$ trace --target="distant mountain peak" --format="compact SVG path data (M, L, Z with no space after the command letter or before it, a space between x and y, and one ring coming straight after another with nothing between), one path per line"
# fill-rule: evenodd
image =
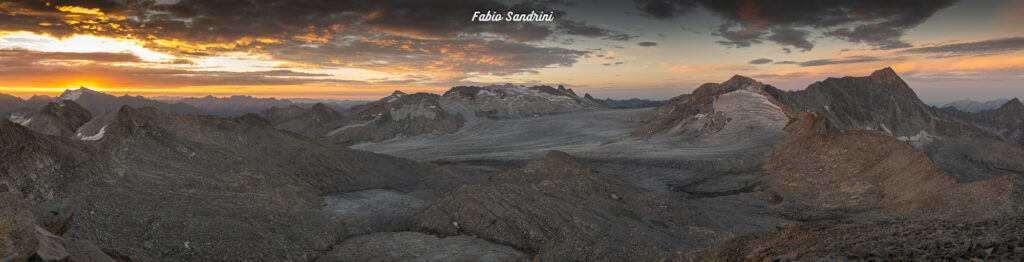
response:
M732 76L729 80L725 81L727 82L746 83L760 83L760 82L754 79L741 75L737 75Z
M88 88L83 86L76 89L67 89L56 99L57 101L66 100L71 100L73 101L79 99L82 95L89 94L101 94L103 93Z

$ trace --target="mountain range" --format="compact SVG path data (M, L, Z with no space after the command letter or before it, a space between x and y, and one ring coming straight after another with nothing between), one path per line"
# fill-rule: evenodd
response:
M992 110L976 113L926 106L896 72L886 67L867 76L824 79L802 90L788 91L739 75L720 83L709 83L662 103L600 100L564 87L503 85L455 87L442 94L400 92L342 111L320 102L307 107L285 100L244 97L186 99L173 103L132 96L113 96L82 88L65 92L59 98L9 99L4 120L0 118L0 204L8 208L0 209L0 259L71 261L229 260L320 261L376 260L513 261L912 260L961 259L1010 260L1024 259L1024 244L1018 235L1024 213L1024 150L1020 142L1024 106L1015 98ZM625 104L656 108L620 108ZM231 116L208 114L211 109Z

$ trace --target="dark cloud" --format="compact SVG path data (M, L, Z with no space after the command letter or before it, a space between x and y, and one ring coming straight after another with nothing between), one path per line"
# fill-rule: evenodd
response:
M749 61L749 64L765 64L770 63L774 60L765 58L759 58L761 59L756 59Z
M657 46L657 43L655 42L639 42L638 45L641 46L646 47L650 47Z
M1024 49L1024 37L1014 37L1010 38L994 39L984 41L949 44L916 48L899 51L905 53L996 53L1017 51Z
M493 40L489 41L478 39L421 39L397 36L371 38L314 46L293 46L277 50L272 54L277 58L294 61L303 61L321 65L341 67L354 67L391 72L424 72L454 74L446 76L447 80L456 80L468 76L468 71L476 74L499 75L536 72L535 70L548 67L569 66L590 52L554 47L540 47L526 43ZM400 48L404 46L416 48Z
M806 30L801 30L790 28L774 28L771 35L766 38L769 40L784 46L792 46L807 51L812 50L815 45L808 40L810 32Z
M574 21L575 20L561 19L563 20L558 20L556 28L561 33L572 35L576 35L588 37L610 39L612 40L627 41L635 37L627 34L591 25L584 22Z
M104 63L127 62L143 62L138 56L128 53L117 53L95 52L84 53L72 52L44 52L21 49L0 49L0 65L9 66L26 65L57 61L79 61Z
M941 9L951 6L957 0L842 0L820 1L783 0L775 1L749 0L721 1L717 0L634 0L639 11L648 16L658 19L667 19L686 14L698 7L709 11L727 21L712 34L725 38L716 43L730 46L745 47L767 40L805 50L813 48L808 29L814 29L824 31L823 35L855 43L864 43L878 49L904 48L911 46L901 39L905 31L922 23Z
M778 61L773 64L798 64L798 62L792 61Z
M837 64L859 63L877 61L881 60L880 58L871 56L853 56L840 59L825 59L811 60L799 63L800 66L804 67L819 66Z
M626 33L622 33L618 34L610 35L609 36L602 38L607 40L624 41L629 41L639 36L624 34Z
M727 40L716 41L716 43L729 46L740 47L748 47L754 44L758 44L762 43L761 38L765 33L760 31L748 30L741 28L736 29L737 23L723 23L716 29L712 31L712 35L721 37Z
M658 19L668 19L680 14L686 13L697 7L697 1L677 0L633 0L637 5L638 10L643 14Z

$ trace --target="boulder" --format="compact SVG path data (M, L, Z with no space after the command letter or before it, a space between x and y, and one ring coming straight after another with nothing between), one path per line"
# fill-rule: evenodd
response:
M35 230L36 236L39 241L39 247L33 260L45 261L46 262L68 261L70 255L65 247L65 240L62 238L49 232L45 229L35 225Z
M53 200L42 203L32 208L31 210L37 225L54 234L58 235L62 235L70 229L74 222L76 206L70 199L61 199L59 200Z
M14 262L27 261L36 251L39 244L35 234L34 223L32 216L22 195L17 192L4 192L0 194L0 211L0 261L10 261Z

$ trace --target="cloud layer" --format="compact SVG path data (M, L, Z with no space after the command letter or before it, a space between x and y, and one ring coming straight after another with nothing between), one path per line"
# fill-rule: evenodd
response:
M768 41L806 51L814 48L812 30L820 31L822 36L869 45L877 49L890 49L912 47L901 39L905 31L922 23L941 9L951 6L956 0L847 0L813 1L781 0L776 1L756 0L718 1L712 0L634 0L640 12L656 19L670 19L674 17L687 14L697 8L705 9L726 21L713 30L712 34L724 38L716 43L738 47L746 47Z

